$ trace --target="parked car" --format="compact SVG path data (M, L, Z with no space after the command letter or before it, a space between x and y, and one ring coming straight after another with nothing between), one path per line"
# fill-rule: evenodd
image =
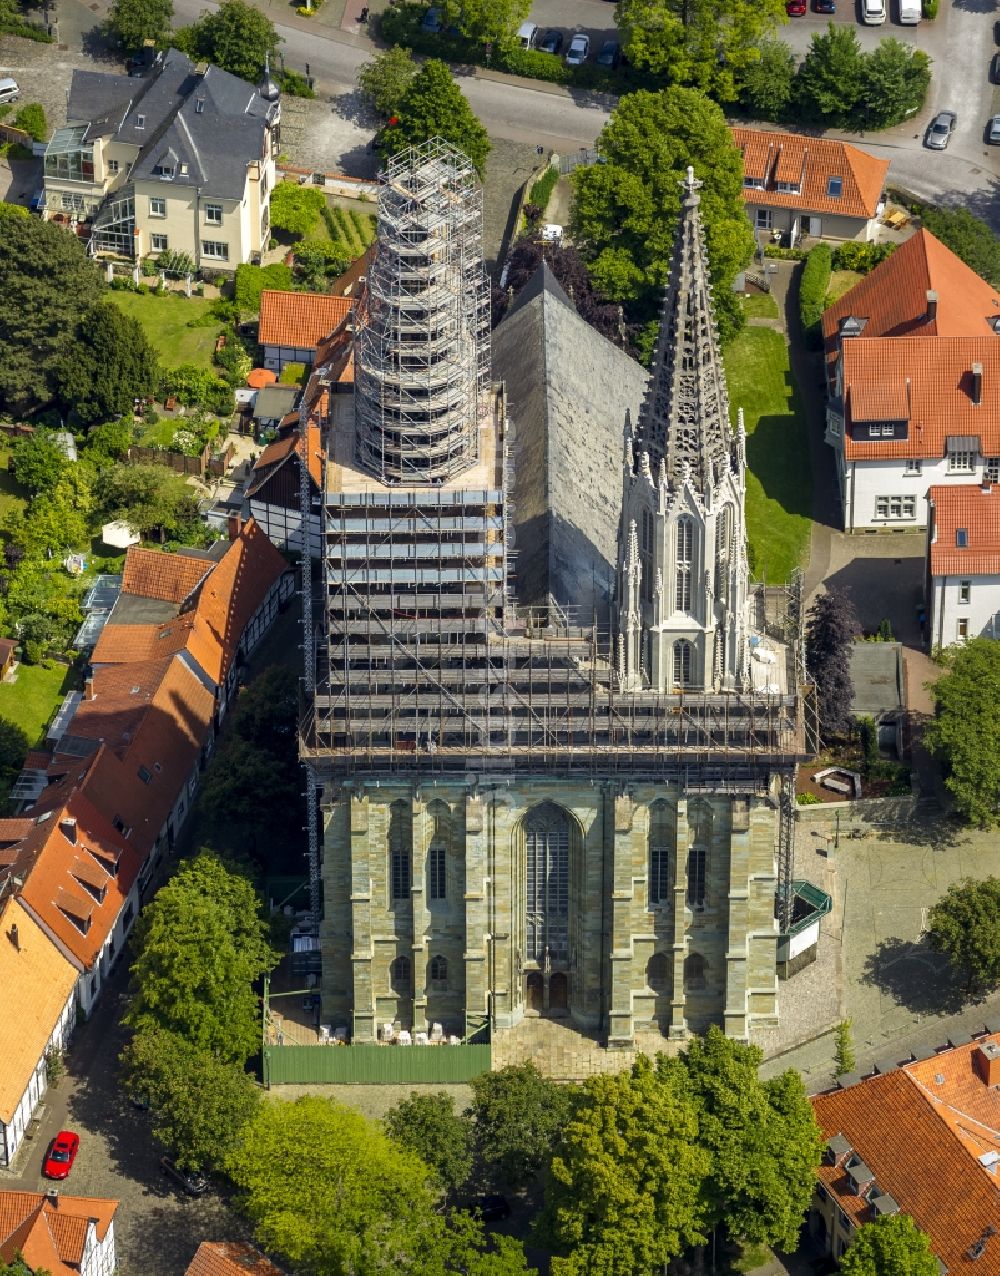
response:
M987 132L987 139L988 143L996 145L1000 144L1000 115L995 115L988 121Z
M437 34L443 29L443 17L442 12L439 8L433 7L429 7L421 22L421 30L427 33Z
M880 25L886 22L886 0L861 0L862 10L862 22L867 25Z
M171 1178L189 1195L195 1197L203 1195L207 1189L208 1185L206 1178L199 1172L185 1170L176 1164L174 1160L167 1156L162 1156L159 1161L161 1172Z
M835 14L836 10L836 0L814 0L814 11L823 15Z
M991 61L990 76L991 81L995 84L1000 83L1000 52L994 54Z
M583 33L576 33L572 38L565 59L566 64L570 66L578 66L584 64L589 56L590 44L589 36Z
M806 0L787 0L786 7L786 14L789 16L805 16L807 12L807 4Z
M50 1145L43 1164L42 1172L44 1177L55 1180L63 1180L67 1178L75 1161L79 1149L80 1139L75 1132L63 1130L57 1134Z
M596 58L597 65L610 69L616 68L621 60L621 51L620 44L614 40L604 42Z
M924 141L925 146L931 149L942 150L946 148L956 124L957 118L954 112L944 111L935 116L928 126Z
M499 1221L509 1218L511 1213L511 1207L506 1197L500 1194L481 1194L472 1198L466 1205L469 1213L485 1222Z
M996 45L1000 46L1000 21L996 21L993 26L994 42Z
M564 37L561 31L554 29L549 29L545 34L539 45L539 50L545 52L552 54L557 55L561 52L564 41Z

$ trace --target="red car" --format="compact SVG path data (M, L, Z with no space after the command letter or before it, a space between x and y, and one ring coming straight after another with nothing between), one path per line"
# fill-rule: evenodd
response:
M71 1131L61 1131L53 1140L48 1150L43 1164L42 1173L47 1179L61 1180L67 1178L74 1163L79 1147L80 1140L78 1135Z
M807 12L807 0L787 0L786 7L786 12L788 16L804 16Z

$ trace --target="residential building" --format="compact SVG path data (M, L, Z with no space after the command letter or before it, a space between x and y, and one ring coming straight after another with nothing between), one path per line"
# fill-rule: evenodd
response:
M200 1244L194 1257L185 1272L185 1276L283 1276L282 1271L250 1244L245 1242L215 1242L205 1241Z
M1000 638L1000 488L988 481L982 483L931 487L927 494L929 514L927 536L925 600L927 609L927 638L930 648L940 648L978 636Z
M196 269L229 272L262 253L270 238L269 203L274 184L280 117L279 94L267 73L257 87L213 66L195 62L173 48L157 58L147 75L137 78L76 69L73 73L67 105L67 124L54 132L43 161L44 216L92 222L91 249L137 259L169 250L190 255Z
M304 431L295 430L267 446L255 462L244 492L244 511L257 522L277 548L286 553L299 555L303 554L302 515L303 504L307 506L309 527L308 544L313 557L319 557L321 463L318 424L308 424Z
M101 1198L68 1196L54 1190L43 1193L0 1190L0 1259L9 1263L20 1253L32 1272L47 1272L51 1276L114 1276L116 1265L114 1219L120 1202Z
M17 898L5 868L0 868L6 884L0 886L0 985L3 989L5 1012L0 1018L0 1167L11 1166L37 1106L48 1086L47 1057L49 1050L62 1050L75 1027L77 970L33 918L31 913ZM29 819L0 819L0 865L5 865L11 857L9 848L29 832L34 822Z
M647 1034L679 1040L716 1022L740 1040L778 1017L777 949L791 899L792 806L788 786L804 742L794 648L751 632L743 517L744 432L732 426L700 224L700 184L688 170L651 379L574 317L544 271L496 344L511 385L493 381L479 190L467 159L437 138L391 160L379 191L377 242L356 324L353 397L333 392L321 411L322 633L307 623L306 689L312 703L302 725L302 757L309 771L311 880L322 952L322 1019L361 1043L395 1028L517 1034L528 1017L557 1017L618 1047ZM618 454L616 494L599 472ZM547 470L554 505L545 506L536 470ZM314 616L311 580L304 578L304 616ZM543 402L561 359L571 368ZM610 592L604 627L593 614ZM527 505L510 509L519 482Z
M852 144L834 139L735 126L731 128L733 140L743 157L744 178L743 199L760 244L779 238L789 246L796 246L803 237L873 242L885 202L884 185L890 161L878 159Z
M826 441L835 449L845 530L926 528L928 520L926 494L930 486L1000 481L1000 295L927 231L921 229L823 314L827 380Z
M298 386L291 385L269 385L259 390L256 394L251 415L254 428L255 437L260 438L266 431L277 430L287 419L290 423L296 423L295 409L301 392Z
M991 1033L900 1067L888 1061L879 1074L860 1080L854 1075L841 1078L841 1088L811 1099L826 1146L808 1219L809 1233L836 1258L841 1257L862 1225L898 1212L907 1213L928 1236L942 1270L952 1275L1000 1270L1000 1146L996 1132L1000 1126L1000 1034Z
M287 363L313 364L318 344L341 325L353 308L354 300L348 296L275 290L263 290L260 302L258 341L262 348L264 367L279 373Z
M17 642L13 639L0 639L0 679L5 678L13 669L16 663Z

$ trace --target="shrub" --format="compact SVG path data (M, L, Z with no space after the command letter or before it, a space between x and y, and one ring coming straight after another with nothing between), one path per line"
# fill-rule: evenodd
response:
M832 266L832 250L828 244L822 243L812 248L808 254L801 274L799 304L801 325L808 344L817 349L821 341L821 321L825 299L828 291Z
M792 260L799 261L804 259L807 254L805 250L800 248L788 248L772 244L766 244L764 250L764 256L771 258L785 260Z
M277 79L281 91L289 96L307 99L315 99L317 95L306 76L294 70L286 70L278 74Z
M495 52L491 63L498 68L513 74L559 84L565 84L573 79L573 68L567 67L558 55L536 50L526 50L516 46L512 48Z
M802 806L816 804L820 804L821 800L814 794L810 792L804 792L797 795L797 804Z
M922 17L926 19L933 19L937 17L939 8L939 0L922 0Z
M543 213L559 178L558 166L550 165L545 171L532 185L529 192L529 198L530 202L539 206Z
M30 134L35 141L46 141L48 130L44 109L39 103L28 103L19 110L14 118L14 126Z
M839 244L832 252L832 269L837 270L848 270L866 274L870 272L895 250L896 244L881 244L851 241Z
M276 263L265 267L242 264L236 269L234 288L234 296L237 307L242 311L255 312L259 310L261 292L265 289L290 290L294 284L291 268L281 263Z

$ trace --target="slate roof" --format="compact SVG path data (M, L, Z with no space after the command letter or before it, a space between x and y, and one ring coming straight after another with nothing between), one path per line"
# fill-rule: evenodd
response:
M354 304L354 299L346 296L276 290L265 290L261 292L258 340L260 344L299 348L314 348L335 329L350 312Z
M261 389L257 394L252 414L254 420L279 420L293 410L301 392L299 386L270 385Z
M512 427L513 576L519 601L542 605L550 598L570 608L580 623L590 624L595 614L606 625L614 586L622 490L623 445L626 415L636 422L648 375L639 365L581 319L544 261L492 335L494 373L506 383L508 417Z
M0 1190L0 1258L7 1262L20 1252L31 1270L46 1270L53 1276L78 1276L82 1262L88 1227L93 1222L98 1241L104 1240L118 1207L119 1201L100 1198L60 1195L54 1200L41 1193Z
M932 576L1000 575L1000 487L975 484L933 485L928 492L933 528L930 550L930 572ZM965 529L964 547L958 546L958 529Z
M0 906L0 985L7 1011L0 1016L0 1122L9 1123L77 981L78 972L41 929L16 897L10 895ZM17 926L17 946L11 941L11 932ZM0 1224L0 1241L4 1234Z
M282 1271L251 1245L244 1242L206 1242L201 1243L194 1257L185 1272L185 1276L283 1276Z
M850 144L838 140L732 126L733 140L742 153L745 175L765 180L765 188L743 187L744 202L759 206L799 208L813 212L867 219L874 218L890 164ZM799 184L800 193L775 190L776 182ZM831 195L829 183L832 178L840 178L840 196Z

